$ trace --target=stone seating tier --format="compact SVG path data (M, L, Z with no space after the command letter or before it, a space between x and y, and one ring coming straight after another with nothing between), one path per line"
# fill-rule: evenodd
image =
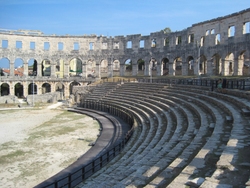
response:
M137 116L138 125L134 134L122 153L111 161L108 166L103 168L77 187L185 187L186 182L199 177L204 178L201 186L226 186L231 187L240 183L243 187L249 179L250 172L246 168L250 161L246 156L250 154L250 140L249 136L250 130L250 120L246 113L242 113L242 108L248 110L250 106L248 101L239 95L222 94L211 90L207 87L194 87L178 85L174 85L150 83L137 83L111 84L105 83L105 87L109 88L107 92L90 95L86 100L97 101L128 110ZM101 91L99 86L97 90Z

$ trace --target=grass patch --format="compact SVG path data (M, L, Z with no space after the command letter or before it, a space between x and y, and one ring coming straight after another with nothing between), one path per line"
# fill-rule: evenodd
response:
M2 165L6 163L8 163L12 161L14 161L14 159L21 157L22 157L26 154L28 153L22 150L17 150L15 151L5 155L2 155L0 158L0 164Z

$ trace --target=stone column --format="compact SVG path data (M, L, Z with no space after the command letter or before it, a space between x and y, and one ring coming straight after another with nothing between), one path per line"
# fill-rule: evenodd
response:
M37 87L37 95L41 95L42 93L42 84L41 86L42 83L36 81L35 84Z
M42 70L43 72L42 67L42 61L38 60L37 61L37 77L42 77Z
M132 76L137 76L138 74L138 64L137 63L135 64L132 63ZM133 62L133 61L132 60L132 62Z
M27 97L28 93L28 85L27 81L26 81L22 83L23 85L23 96L26 97Z
M169 75L175 76L175 69L174 65L176 65L172 62L169 62Z
M83 78L87 78L87 66L85 61L83 64L82 62L82 76Z
M151 68L150 63L150 61L145 61L148 63L145 63L145 71L144 75L147 76L151 76L152 72L150 69Z
M101 73L100 70L101 72L100 68L100 64L96 64L96 68L95 72L96 71L95 75L98 79L99 78L101 77Z
M241 76L243 75L244 59L241 59L235 58L234 61L234 75Z
M163 74L163 65L164 64L160 63L158 64L157 65L157 76L162 76Z
M66 63L64 65L64 76L62 77L67 78L69 77L69 65L70 64Z
M188 74L188 63L184 62L182 62L182 74L183 76L187 76Z
M224 76L225 74L225 59L221 59L221 75Z
M207 75L211 76L212 74L213 76L213 59L209 60L207 60Z
M51 72L50 77L55 78L56 76L55 66L57 66L53 63L51 63Z
M9 83L9 91L10 93L8 94L13 95L14 95L15 84L16 83L12 81L12 82Z
M14 68L15 70L14 65L14 58L10 58L9 60L10 60L9 66L11 67L9 67L10 73L9 71L9 76L12 77L14 76Z
M125 68L126 68L124 64L120 64L120 76L124 76L125 72Z
M23 67L23 77L28 77L28 61L26 60L24 60Z

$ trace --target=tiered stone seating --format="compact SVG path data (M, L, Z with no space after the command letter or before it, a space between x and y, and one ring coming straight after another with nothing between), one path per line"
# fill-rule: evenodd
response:
M240 97L209 91L209 88L203 87L195 87L176 85L159 84L145 83L127 83L123 84L112 85L108 92L102 92L103 94L89 96L86 100L97 100L129 110L137 116L140 125L123 152L112 161L105 167L77 187L184 187L187 182L195 178L200 177L206 178L201 187L215 187L221 185L235 185L238 181L229 178L235 174L237 169L242 170L247 182L249 178L249 171L244 169L250 162L246 158L239 155L245 149L250 147L249 128L250 120L246 113L250 108L249 101ZM227 177L228 182L221 177ZM244 186L244 181L240 183Z

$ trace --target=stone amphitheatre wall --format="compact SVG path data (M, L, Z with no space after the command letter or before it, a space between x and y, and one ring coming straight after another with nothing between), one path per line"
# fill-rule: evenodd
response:
M46 35L39 31L19 30L15 31L2 29L0 31L0 40L2 44L0 48L0 58L8 58L10 71L8 78L2 78L1 83L8 83L10 86L10 94L15 94L14 89L16 84L19 82L28 88L24 79L30 84L31 80L29 74L29 60L34 58L37 62L37 70L35 83L43 84L48 83L51 85L52 91L56 91L56 85L59 81L65 90L70 90L70 85L74 80L81 85L88 81L90 75L98 78L102 77L138 75L150 76L177 75L222 75L226 76L235 75L249 75L250 55L250 8L236 13L222 17L194 24L190 27L183 30L169 33L159 32L154 32L147 36L143 36L139 34L123 36L116 36L112 37L92 35L74 36L67 35L63 36L51 35ZM20 58L23 62L23 75L17 79L14 72L15 66L15 59ZM80 77L71 78L71 71L72 67L77 65L81 71ZM48 75L43 75L43 63L47 64L49 72ZM43 89L38 87L38 94ZM65 96L69 96L70 92L66 92ZM11 82L15 77L16 81ZM25 90L24 94L29 94Z

